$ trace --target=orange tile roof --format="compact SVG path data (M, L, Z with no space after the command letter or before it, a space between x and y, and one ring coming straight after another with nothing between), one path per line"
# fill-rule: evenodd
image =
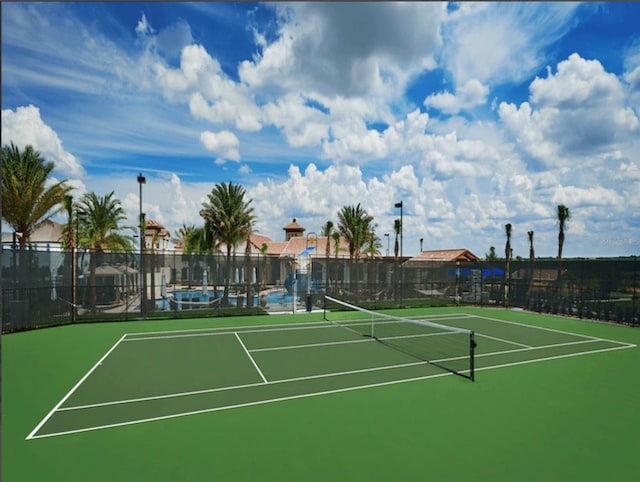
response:
M293 221L285 226L283 229L286 231L302 232L306 230L307 229L303 227L297 223L296 218L293 218Z
M460 261L478 261L481 259L468 250L463 248L464 249L434 250L423 251L409 261L416 261L414 262L425 261L438 261L443 262Z

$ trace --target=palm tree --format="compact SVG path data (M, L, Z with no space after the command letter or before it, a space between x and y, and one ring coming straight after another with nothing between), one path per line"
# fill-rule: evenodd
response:
M340 234L337 230L332 232L331 237L334 242L334 254L335 258L334 281L334 289L336 289L338 280L338 267L339 269L338 261L339 251L341 250L340 245Z
M127 218L120 200L114 197L114 191L104 196L98 196L93 192L86 193L81 199L78 206L79 236L78 244L86 248L102 252L108 251L123 252L134 250L132 236L123 235L121 231L134 228L120 225Z
M534 244L534 231L532 230L527 232L529 244L529 259L530 263L529 286L527 292L527 297L526 301L528 307L529 306L531 297L531 293L533 288L534 278L535 255Z
M496 249L494 246L490 246L490 248L489 253L485 253L485 261L487 261L494 262L498 260L498 257L496 253Z
M267 259L268 251L268 244L264 241L261 246L260 252L263 258L262 272L261 287L263 290L266 286L267 276L268 271L267 270L267 263L268 257Z
M20 249L24 250L31 235L40 225L60 210L59 204L63 202L64 196L74 188L66 184L67 180L61 181L47 187L49 174L54 170L55 166L53 162L46 162L41 156L31 145L27 145L22 152L11 141L11 145L3 145L1 174L2 182L2 216L12 228L14 232L21 233L19 240Z
M381 253L380 249L382 245L380 238L376 235L374 227L368 232L365 240L365 244L363 253L367 255L372 258L380 255Z
M74 209L73 196L66 194L62 201L62 210L66 213L67 217L67 224L62 227L63 235L62 244L65 249L73 249L75 246L75 240L74 219L73 215L74 213Z
M509 299L510 269L510 262L512 251L510 243L512 230L512 225L509 223L505 225L506 238L505 251L505 263L504 302L504 306L509 306Z
M333 222L329 220L322 227L321 232L321 236L327 237L327 242L325 248L325 258L329 259L330 255L330 240L332 235L334 231L334 226Z
M398 238L402 228L400 219L395 219L394 222L393 228L395 237L394 248L394 254L396 258L398 257L399 253L399 245Z
M360 258L369 234L373 229L373 217L366 212L359 203L355 206L345 206L339 211L338 216L339 221L338 230L343 237L347 240L349 251L350 260L356 262L350 265L356 269L355 276L351 277L351 280L356 282L356 289L360 280L357 271L359 267L358 261Z
M184 254L196 254L213 251L214 244L211 230L204 226L197 227L194 225L188 225L183 225L177 232L177 236L178 240L181 245Z
M347 240L349 247L349 254L351 259L358 260L362 254L362 250L366 242L368 234L372 229L373 216L369 215L359 204L355 206L344 206L338 214L339 221L338 230L341 235Z
M559 226L558 243L558 261L562 261L562 256L563 248L565 237L564 230L565 232L566 222L571 218L571 214L569 208L562 204L557 206L557 218Z
M209 201L202 204L203 208L200 213L210 227L215 238L226 245L227 257L227 276L225 280L225 287L223 297L223 304L228 304L229 283L232 276L231 256L232 250L250 235L255 218L251 205L252 199L245 200L246 192L242 186L230 182L217 184L208 196Z
M97 298L95 276L96 267L106 251L125 252L134 250L132 237L122 234L122 230L134 228L122 226L121 222L127 219L119 199L114 198L114 191L104 196L98 196L93 192L86 193L81 199L78 208L78 245L88 249L93 252L90 258L91 310L95 311Z
M565 234L566 222L570 219L571 215L569 208L562 204L557 206L557 218L559 226L558 243L558 265L555 292L556 297L558 294L560 289L562 270L561 266L562 264L562 257Z
M73 196L68 194L63 197L62 207L67 216L67 223L62 228L63 235L62 244L65 251L64 256L66 260L64 264L65 277L71 277L70 296L72 311L72 318L75 314L76 296L75 284L76 276L76 261L75 251L76 245L74 223L74 217L75 205L73 201Z
M325 253L325 257L327 265L327 270L325 278L325 287L327 287L330 275L329 272L330 259L331 247L331 243L332 235L334 231L334 227L333 222L329 220L322 227L321 232L321 236L327 237L326 238Z
M253 269L251 261L251 243L250 238L248 235L246 239L245 250L245 282L246 286L247 308L251 308L253 305L252 280L253 275L252 270Z

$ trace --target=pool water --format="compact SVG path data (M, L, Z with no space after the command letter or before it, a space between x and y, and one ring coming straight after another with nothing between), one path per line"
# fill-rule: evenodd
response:
M212 291L207 292L204 296L201 290L179 290L171 293L175 302L173 303L167 298L160 298L156 299L156 308L159 310L171 310L173 304L178 310L185 309L191 309L206 308L208 302L214 300ZM293 296L284 291L274 291L266 294L266 302L267 306L274 305L289 305L293 303ZM260 296L256 294L253 298L253 306L260 306ZM229 304L237 305L237 296L228 296ZM193 305L189 303L201 302L203 305ZM300 302L299 296L296 301ZM180 303L184 300L185 304Z

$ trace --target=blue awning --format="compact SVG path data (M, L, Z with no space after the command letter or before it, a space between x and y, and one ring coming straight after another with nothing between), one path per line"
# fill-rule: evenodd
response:
M297 255L299 256L308 256L316 248L313 246L309 247L308 247L304 250Z

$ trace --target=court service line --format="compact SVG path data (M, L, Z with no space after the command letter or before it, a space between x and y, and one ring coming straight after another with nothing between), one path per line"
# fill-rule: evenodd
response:
M292 349L301 349L313 347L330 346L346 344L370 342L375 341L375 338L365 337L351 340L342 340L329 342L313 343L294 345L290 345L252 349L248 350L250 353L287 350ZM436 333L427 333L408 335L404 335L380 337L379 340L403 339L423 337L438 336L460 334L453 332L449 333L447 332L438 332Z
M358 343L363 343L376 341L371 338L363 338L359 339L349 340L334 341L330 342L314 343L295 345L289 345L272 347L249 349L251 350L247 350L252 353L259 352L280 351L282 350L299 349L316 347Z
M255 368L264 382L265 383L269 383L261 370L249 352L237 332L234 332L235 335L238 341L249 358Z
M120 343L124 339L126 335L123 335L98 361L76 384L53 408L37 426L32 431L26 438L27 440L35 438L35 435L40 429L59 408L95 370L109 355Z
M527 348L533 348L532 346L513 341L495 337L476 332L475 335L477 337L481 337L491 339L493 340L515 345Z

